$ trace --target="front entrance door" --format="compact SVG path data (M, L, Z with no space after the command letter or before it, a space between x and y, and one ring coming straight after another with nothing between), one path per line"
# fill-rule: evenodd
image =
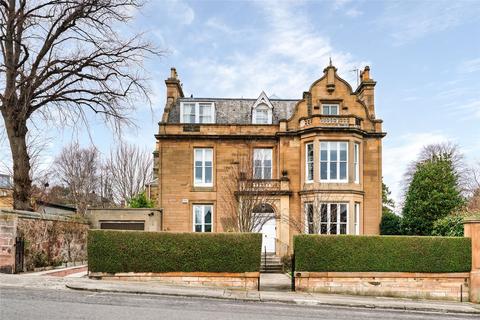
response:
M268 253L275 253L276 235L276 222L275 218L272 217L272 219L270 219L266 222L265 223L261 229L260 233L261 232L263 236L262 241L262 253L266 251Z

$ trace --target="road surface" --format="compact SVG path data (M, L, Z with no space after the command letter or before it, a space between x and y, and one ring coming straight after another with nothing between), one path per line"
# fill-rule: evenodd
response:
M396 311L372 309L330 307L324 306L307 306L254 302L244 302L210 299L173 297L146 295L103 293L96 293L81 291L24 288L16 287L0 287L0 320L33 319L37 320L91 319L114 320L131 319L190 319L201 320L206 319L253 320L273 319L277 320L296 319L351 319L358 320L367 319L371 320L380 319L427 319L436 320L459 319L478 319L478 315L471 315L428 313Z

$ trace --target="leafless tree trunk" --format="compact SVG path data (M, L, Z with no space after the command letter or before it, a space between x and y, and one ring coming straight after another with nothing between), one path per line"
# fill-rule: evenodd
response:
M147 150L141 150L138 146L121 143L115 150L111 150L110 157L107 161L106 166L112 187L114 196L117 202L124 201L127 203L130 199L144 190L147 183L151 182L152 178L153 160L151 152Z
M254 175L254 167L251 147L246 153L241 153L237 154L236 159L231 165L226 168L224 176L221 177L220 183L223 190L219 204L219 209L225 213L226 217L222 222L224 229L229 231L244 232L259 232L265 223L271 219L279 218L270 212L269 207L274 204L274 197L270 192L275 183L280 182L269 179L256 179Z
M144 43L140 34L129 34L125 30L120 35L117 28L129 21L131 9L141 6L141 0L74 0L66 1L50 0L38 1L16 0L2 0L0 4L0 45L2 56L0 63L0 112L3 118L13 160L14 200L14 208L31 210L30 195L32 181L30 175L31 163L27 145L28 121L35 114L44 121L55 121L62 125L69 123L87 125L87 112L90 111L100 116L118 129L121 124L128 122L128 112L140 98L145 98L147 93L142 72L142 62L146 53L158 53L148 43Z
M53 169L56 175L64 186L68 188L70 195L76 206L78 215L84 215L88 206L96 201L96 196L95 192L98 190L99 180L99 168L100 164L97 150L93 147L87 148L80 148L78 142L64 148L56 159L54 163Z

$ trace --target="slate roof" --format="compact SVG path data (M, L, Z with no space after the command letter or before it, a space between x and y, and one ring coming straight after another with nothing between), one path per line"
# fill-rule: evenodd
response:
M252 107L258 99L230 98L180 98L169 112L168 123L180 123L180 102L215 102L215 115L216 123L221 124L252 124L251 117ZM289 119L292 115L296 105L299 100L289 99L269 99L269 100L273 106L272 119L272 124L278 124L279 120L284 119Z

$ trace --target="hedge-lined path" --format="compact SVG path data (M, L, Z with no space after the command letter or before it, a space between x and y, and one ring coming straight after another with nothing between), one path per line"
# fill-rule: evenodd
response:
M291 291L291 278L283 273L260 273L260 291Z
M206 287L187 287L168 285L157 282L116 281L94 280L86 278L72 278L48 276L26 276L0 274L0 293L3 287L37 288L42 289L64 290L73 289L95 292L128 293L188 297L225 299L247 301L286 303L300 305L350 307L388 309L397 310L471 314L480 315L480 305L468 303L422 300L417 300L340 295L330 294L315 294L296 292L248 291Z

